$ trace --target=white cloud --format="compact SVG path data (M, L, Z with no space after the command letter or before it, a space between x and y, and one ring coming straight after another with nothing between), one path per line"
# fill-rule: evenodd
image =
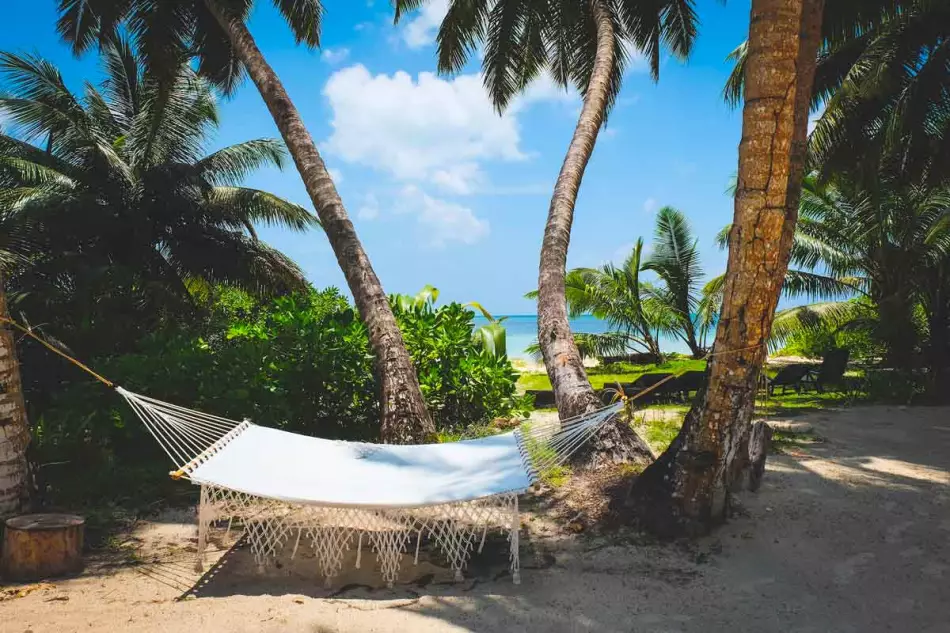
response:
M357 217L361 219L370 221L376 219L379 215L380 210L378 199L374 193L367 193L364 196L361 204L357 212Z
M651 214L657 211L658 207L658 203L656 199L652 197L645 199L643 205L643 209L645 213Z
M331 178L336 186L339 186L344 180L344 176L341 170L334 168L328 168L327 170Z
M449 0L429 0L409 19L401 30L401 36L406 45L411 49L419 49L434 43L436 35L440 25L448 10Z
M468 195L474 193L477 187L482 194L480 185L484 185L486 178L477 164L473 163L462 163L448 166L444 169L438 169L432 173L432 182L439 187L449 193L460 195Z
M350 52L349 48L342 47L340 48L324 48L321 54L321 60L331 65L336 65L341 63L348 59Z
M515 161L526 159L526 155L521 151L517 115L530 104L541 100L560 99L545 88L527 96L502 116L496 113L484 89L479 74L469 74L446 80L429 73L421 73L415 79L405 72L373 75L363 65L354 65L334 72L323 90L332 110L332 133L323 145L328 153L349 163L365 165L387 172L398 180L432 184L449 193L460 194L473 192L485 181L480 165L488 160Z
M402 189L396 212L415 215L420 232L421 238L433 247L442 248L452 241L466 244L474 244L486 237L490 233L489 223L485 220L478 218L470 208L456 203L432 197L414 185L407 185Z
M574 90L567 91L554 80L548 73L544 73L532 82L523 93L514 99L511 108L517 111L529 105L540 102L556 102L580 105L581 99Z

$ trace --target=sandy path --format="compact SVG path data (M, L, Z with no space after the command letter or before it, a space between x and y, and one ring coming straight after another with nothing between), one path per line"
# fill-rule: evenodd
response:
M246 553L235 553L195 599L177 602L173 600L197 578L186 550L194 529L178 520L148 525L137 535L145 545L138 551L145 564L92 569L80 578L57 582L23 597L0 602L0 632L131 631L401 631L606 631L950 631L950 409L869 407L800 417L829 441L793 455L773 456L762 492L743 496L743 512L712 537L691 545L654 545L631 533L604 538L532 536L523 550L523 584L516 588L504 574L503 546L475 561L468 581L453 585L444 570L425 563L413 570L413 583L382 590L370 572L352 572L328 592L312 572L312 560L289 563L263 577L254 574Z

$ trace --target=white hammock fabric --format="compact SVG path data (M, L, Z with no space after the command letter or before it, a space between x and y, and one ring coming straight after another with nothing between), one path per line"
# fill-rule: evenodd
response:
M276 556L282 547L293 543L292 558L303 544L312 547L328 583L341 571L344 553L356 544L356 566L361 564L363 543L375 550L382 576L390 587L398 577L401 558L415 540L415 561L423 538L433 539L441 548L459 580L476 543L480 551L490 528L508 532L513 580L519 582L518 531L520 526L517 499L544 473L563 463L604 424L623 409L622 402L571 420L521 426L514 432L454 443L401 446L324 440L202 413L134 393L119 387L119 391L178 468L172 475L189 479L200 487L198 566L202 561L209 530L218 522L240 523L259 566Z

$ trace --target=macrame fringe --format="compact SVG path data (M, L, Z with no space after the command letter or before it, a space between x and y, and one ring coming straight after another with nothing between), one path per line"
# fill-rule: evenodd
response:
M365 535L375 552L377 565L386 584L391 588L398 579L402 557L412 536L417 536L414 563L418 563L419 545L423 536L432 539L442 551L457 579L461 579L479 537L493 529L508 532L510 568L514 582L520 582L519 537L520 521L517 494L495 495L478 500L412 509L394 509L376 510L295 504L251 495L209 485L201 485L198 524L198 569L202 568L210 530L218 522L233 521L242 525L256 563L261 568L276 557L293 538L292 559L302 544L311 547L328 585L342 570L344 556L355 540L357 544L356 569L361 566L363 540Z

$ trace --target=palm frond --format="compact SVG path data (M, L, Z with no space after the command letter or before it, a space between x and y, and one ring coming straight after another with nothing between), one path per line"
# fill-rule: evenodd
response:
M869 316L869 306L857 302L851 301L818 303L795 307L777 312L773 321L769 343L769 347L774 350L779 348L792 336L805 331L821 329L833 330L842 328L847 324Z
M323 13L322 3L318 0L273 0L274 4L282 15L294 36L297 44L303 43L310 47L319 47L321 24Z
M235 185L244 181L248 175L265 166L284 167L286 160L286 149L281 141L274 139L256 139L229 146L215 152L197 161L196 167L201 177L214 185Z
M742 102L743 96L745 67L748 54L748 41L744 41L726 57L727 61L733 61L734 65L723 89L723 98L731 107L736 107Z
M296 231L304 231L320 226L318 217L306 209L268 192L244 187L214 187L208 197L208 210L215 213L220 213L222 218L229 218L228 225L234 228L251 224L260 224L283 227Z

